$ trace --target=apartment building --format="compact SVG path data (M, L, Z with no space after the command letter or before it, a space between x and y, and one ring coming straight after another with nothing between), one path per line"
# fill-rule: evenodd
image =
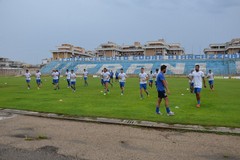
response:
M232 39L231 41L223 43L217 43L211 44L210 43L209 48L205 48L204 51L205 54L229 54L240 53L240 38L235 38L237 39Z

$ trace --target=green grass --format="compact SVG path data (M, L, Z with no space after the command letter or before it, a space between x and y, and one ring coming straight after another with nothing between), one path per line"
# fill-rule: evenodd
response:
M43 87L38 91L33 77L31 83L32 88L28 91L24 77L0 77L0 107L24 110L55 113L76 116L102 117L128 119L143 120L162 122L172 124L198 124L208 126L217 126L240 127L240 100L239 96L240 90L240 80L227 79L215 79L215 91L210 91L209 87L202 90L201 108L199 109L195 108L196 102L195 95L186 90L188 87L188 80L185 78L167 78L171 94L169 97L171 110L175 112L175 116L169 118L166 114L165 108L163 104L161 104L161 112L165 114L161 116L155 114L155 106L157 98L156 87L148 88L151 97L146 97L141 101L139 97L139 86L137 78L128 78L126 85L125 95L121 97L118 83L114 83L114 87L110 88L111 94L104 96L102 92L103 89L98 78L89 78L89 87L83 87L83 79L77 78L77 91L74 93L66 87L66 83L62 77L60 83L61 90L53 90L53 87L51 83L51 78L47 77L42 77ZM178 110L175 106L179 106Z

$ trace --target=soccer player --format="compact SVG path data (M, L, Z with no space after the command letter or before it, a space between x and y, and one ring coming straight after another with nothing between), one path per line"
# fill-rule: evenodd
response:
M213 83L214 85L214 75L212 71L210 69L207 75L208 80L209 84L211 90L214 90Z
M65 74L68 86L69 89L70 87L70 74L71 74L68 69L67 69Z
M194 92L196 95L197 103L196 107L199 108L200 106L200 94L202 87L202 81L204 84L205 89L206 87L204 76L204 73L198 69L200 69L200 66L199 65L195 65L195 70L192 74L192 78L194 83Z
M59 84L58 83L59 79L58 75L59 77L59 73L54 70L52 72L53 83L52 83L54 86L54 90L60 89L59 88Z
M110 70L110 83L113 83L113 78L114 74L112 70Z
M194 83L192 78L192 74L194 70L191 70L191 71L187 77L189 80L189 82L190 92L193 93L194 87Z
M104 94L105 96L107 92L109 94L108 84L110 81L110 74L105 67L103 70L102 76L105 89Z
M58 77L58 89L60 89L60 84L59 86L60 80L60 71L56 70L56 73Z
M140 96L142 100L143 98L142 90L144 90L148 97L149 95L149 94L147 90L147 85L148 77L147 73L144 72L144 68L141 68L141 73L140 71L139 76L140 90Z
M163 98L165 100L165 104L166 110L168 116L173 116L174 114L175 113L171 111L169 107L169 100L167 94L171 93L170 92L168 88L168 85L164 75L166 72L167 65L166 67L166 65L162 65L161 67L161 71L158 75L157 78L157 85L158 97L156 107L156 113L161 115L162 113L161 114L159 107L160 109L160 105Z
M28 89L32 88L30 87L31 75L28 69L27 68L25 75L27 85Z
M149 76L149 85L152 89L153 79L154 73L153 75L152 71L150 71Z
M117 82L119 78L119 74L117 70L116 69L115 76L115 82Z
M127 76L123 71L123 69L121 69L119 75L118 74L119 79L119 82L121 91L121 95L125 94L124 93L124 89Z
M75 75L74 70L71 70L70 78L71 86L71 87L74 93L76 90L76 85L75 87L76 83L76 73Z
M38 88L39 90L41 86L41 72L38 70L37 70L35 75L36 77L36 81Z
M155 84L157 87L157 76L159 72L159 69L157 68L153 76L155 79Z
M85 68L83 73L84 79L84 86L88 86L87 77L88 79L88 73Z
M104 74L103 69L100 75L101 79L101 83L103 87L104 84L103 77L103 72Z

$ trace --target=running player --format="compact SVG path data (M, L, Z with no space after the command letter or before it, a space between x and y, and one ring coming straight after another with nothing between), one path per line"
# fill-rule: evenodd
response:
M38 70L37 70L35 75L36 77L37 88L40 89L41 85L41 72Z
M173 116L174 114L175 113L171 111L169 107L169 100L167 94L171 93L170 92L168 88L168 85L165 79L164 73L165 75L166 71L167 66L166 65L162 65L161 68L161 72L158 74L157 79L157 85L158 97L156 107L156 113L161 115L162 113L161 114L159 107L160 109L160 105L163 98L165 100L165 104L166 110L168 116Z
M83 73L84 79L84 86L88 86L87 77L88 79L88 73L85 68Z
M67 82L68 87L66 88L70 88L70 77L71 71L70 73L68 69L67 69L65 74Z
M154 73L153 75L152 71L150 71L149 76L149 85L152 89L153 79Z
M115 82L117 82L119 78L119 74L117 70L116 69L115 76Z
M211 90L214 90L213 83L214 85L214 75L212 71L210 69L207 75L208 80L209 84Z
M71 70L70 78L71 86L71 87L74 93L76 90L76 85L75 87L76 83L76 73L75 75L74 70Z
M104 94L105 96L107 92L109 94L108 84L110 81L110 74L105 67L103 70L102 76L105 89Z
M147 85L148 77L147 73L144 72L144 68L141 68L141 73L140 71L139 76L140 90L140 96L142 100L143 98L142 90L144 90L148 97L149 95L149 94L147 90Z
M191 71L187 77L189 80L189 82L190 92L193 93L194 87L194 83L192 78L193 74L192 76L194 70L191 70Z
M103 87L104 86L103 75L104 71L103 73L103 69L100 75L101 79L101 83Z
M32 88L30 87L31 75L28 69L27 68L25 75L27 85L28 89Z
M60 89L60 71L56 70L56 73L58 77L58 89Z
M59 83L58 85L59 81L58 83L59 79L59 76L58 78L59 74L59 73L54 70L52 72L53 83L52 83L54 86L54 90L60 89L59 88Z
M153 76L155 79L155 84L157 87L157 76L159 72L159 69L157 68Z
M206 87L204 76L204 73L198 69L201 67L199 65L195 65L195 70L192 74L192 78L194 83L194 92L196 95L197 103L196 107L199 108L200 106L200 94L202 87L202 81L204 84L205 89Z
M127 76L123 71L123 69L121 69L119 75L118 75L121 92L121 95L125 94L124 93L124 89Z
M114 74L112 70L110 70L110 83L113 83L113 78Z

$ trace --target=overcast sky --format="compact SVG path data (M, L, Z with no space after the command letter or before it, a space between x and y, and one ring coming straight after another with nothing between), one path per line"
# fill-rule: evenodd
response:
M77 46L80 46L88 50L93 50L101 44L110 41L120 44L132 44L136 41L140 41L142 45L149 41L164 38L166 42L171 43L179 42L184 47L187 54L192 53L197 54L202 53L204 48L208 47L209 43L221 43L229 41L233 38L240 38L240 0L0 0L0 56L33 64L41 63L42 58L48 58L52 56L50 50L55 50L57 46L63 43L70 43Z

